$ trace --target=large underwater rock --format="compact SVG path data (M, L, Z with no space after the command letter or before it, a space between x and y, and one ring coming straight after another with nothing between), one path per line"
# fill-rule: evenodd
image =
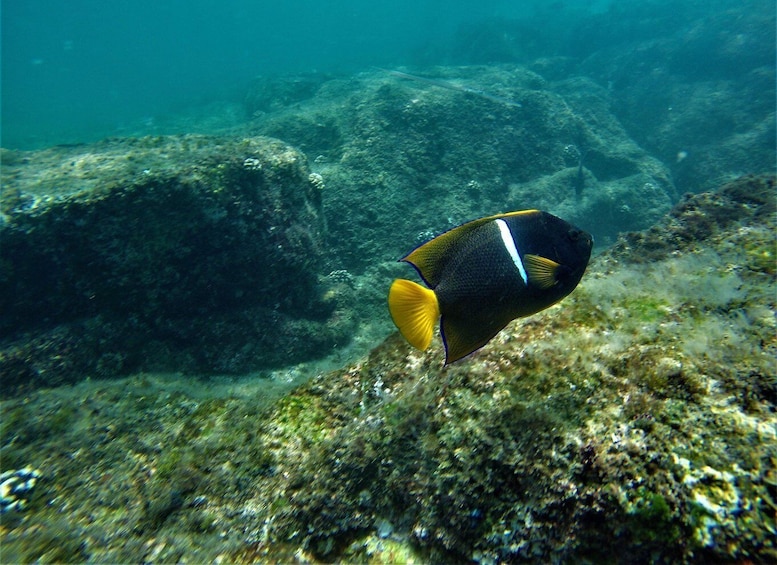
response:
M322 266L321 178L309 173L304 155L280 141L264 138L177 136L115 140L29 152L2 151L2 220L0 230L0 366L4 390L116 375L142 369L232 372L295 362L323 353L347 338L349 322L340 315L334 302L322 300L318 277Z
M626 234L613 248L594 259L580 287L559 305L511 325L488 345L460 363L442 367L442 344L436 339L428 352L416 352L397 335L390 338L364 361L305 385L279 405L271 418L285 423L297 404L316 417L294 420L302 427L282 432L310 443L308 452L280 448L280 458L298 470L278 488L273 541L301 545L321 560L396 559L409 556L433 562L680 562L771 561L777 558L777 371L775 231L777 227L774 176L742 178L714 192L687 197L651 230ZM270 444L280 431L273 427L265 437Z
M328 222L328 244L341 267L360 272L380 261L395 260L429 237L466 221L496 212L539 207L561 216L592 232L599 243L613 242L619 232L648 227L670 208L677 196L668 168L638 146L609 110L609 93L592 81L581 78L553 82L519 65L466 67L432 67L418 72L445 87L377 70L346 80L287 77L290 92L300 82L306 86L285 106L275 106L272 114L255 110L256 102L269 87L257 81L246 105L252 117L249 131L280 137L304 151L328 185L324 201Z
M588 6L575 3L532 5L532 13L523 19L495 18L463 24L451 48L457 60L480 64L497 62L523 64L550 80L564 80L579 74L605 87L610 109L636 143L668 166L678 192L700 192L745 173L773 172L775 148L775 7L770 0L679 2L672 0L613 1L606 9L590 11Z
M36 392L2 403L4 425L0 430L4 470L39 469L40 477L23 513L4 519L3 552L8 562L305 562L424 563L773 563L777 558L777 376L774 362L776 350L775 177L746 177L713 192L687 197L651 230L629 234L593 261L580 286L563 302L535 316L512 323L482 350L445 368L439 338L426 353L414 350L396 334L357 362L316 377L280 399L268 399L266 382L238 385L222 395L190 381L141 375L121 382L96 382Z
M582 22L574 44L577 56L582 56L578 71L604 84L609 84L613 94L613 111L638 143L669 166L678 190L696 192L714 187L723 180L745 173L774 171L775 139L775 28L776 24L774 3L766 0L748 0L736 3L724 3L718 11L708 5L662 1L636 4L619 8L615 4L610 12L589 17ZM633 21L634 30L612 23Z

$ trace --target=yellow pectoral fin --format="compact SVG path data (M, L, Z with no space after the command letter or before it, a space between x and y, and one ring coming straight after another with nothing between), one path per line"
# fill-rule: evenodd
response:
M536 255L528 254L524 256L524 262L528 276L530 282L541 289L548 289L554 286L558 282L557 273L560 265L552 260Z
M400 332L413 347L422 350L428 348L431 342L435 324L440 316L439 306L435 292L411 281L403 279L397 279L392 284L389 292L388 301L389 309L393 320Z

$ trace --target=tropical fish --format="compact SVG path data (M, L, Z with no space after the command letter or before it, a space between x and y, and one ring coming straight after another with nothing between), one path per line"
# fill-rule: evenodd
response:
M589 261L593 242L590 234L547 212L536 210L526 210L486 217L463 224L425 243L400 260L411 264L429 288L405 279L396 279L391 286L388 297L388 304L393 321L407 341L416 348L424 350L430 346L435 323L440 317L440 329L446 352L446 365L462 358L484 346L512 320L534 314L554 304L572 292L581 279Z

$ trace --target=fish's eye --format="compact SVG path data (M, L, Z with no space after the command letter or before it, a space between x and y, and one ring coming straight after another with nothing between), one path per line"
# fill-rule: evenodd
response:
M582 233L581 230L573 228L568 231L567 235L572 242L576 241L580 239Z

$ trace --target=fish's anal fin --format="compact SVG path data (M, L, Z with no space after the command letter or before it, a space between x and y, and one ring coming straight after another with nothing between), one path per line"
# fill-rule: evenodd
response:
M529 282L539 288L545 290L555 286L558 282L558 271L561 265L552 260L538 255L526 254L523 258Z
M388 304L391 316L399 331L412 346L420 350L424 350L428 348L431 342L435 325L440 316L439 304L435 292L407 279L396 279L391 286L388 297Z
M443 316L441 323L441 333L445 347L446 355L445 365L448 365L469 355L484 346L500 331L505 327L507 323L485 329L478 324L473 324L471 320Z

